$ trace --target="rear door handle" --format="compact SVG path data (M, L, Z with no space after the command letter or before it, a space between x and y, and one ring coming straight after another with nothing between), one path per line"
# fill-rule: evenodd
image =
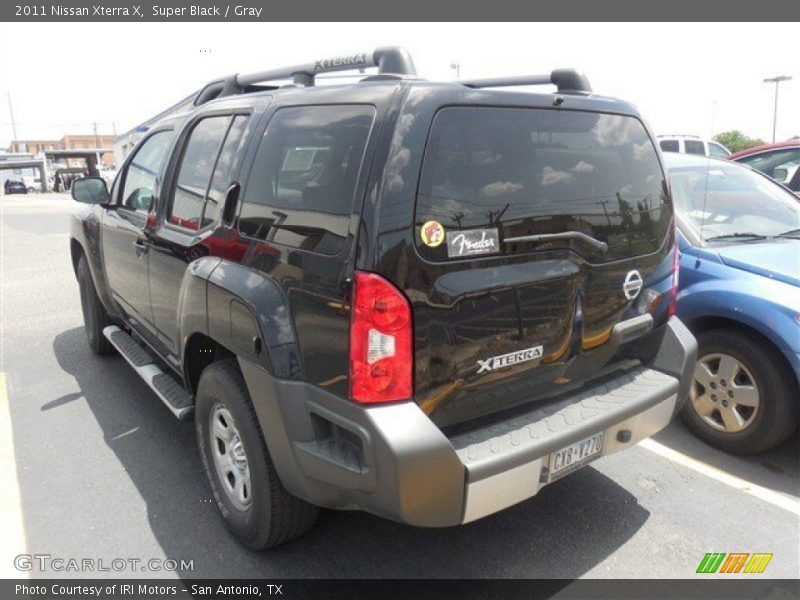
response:
M232 225L235 217L236 208L241 184L234 182L229 187L226 192L222 215L222 223L227 226Z

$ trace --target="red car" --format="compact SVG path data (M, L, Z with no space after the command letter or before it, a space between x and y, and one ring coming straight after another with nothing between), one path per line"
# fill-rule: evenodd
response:
M793 139L787 141L761 145L737 152L730 155L726 159L745 164L764 173L770 177L783 184L796 193L800 193L800 139Z

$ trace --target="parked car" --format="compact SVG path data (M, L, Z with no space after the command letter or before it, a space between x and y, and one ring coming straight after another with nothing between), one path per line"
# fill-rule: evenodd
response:
M34 176L23 176L23 182L26 187L28 193L41 192L42 188L41 183L41 178Z
M797 194L800 194L800 139L793 139L788 141L762 145L740 151L727 157L730 160L747 165L764 173L790 189Z
M6 180L4 183L4 191L6 195L15 194L27 194L28 190L24 182L16 180Z
M381 48L374 52L213 81L196 96L194 110L152 128L126 160L110 191L99 176L77 180L71 194L82 204L71 221L71 247L89 345L97 354L117 349L177 418L194 417L199 450L216 501L227 527L250 548L271 547L304 533L314 523L318 507L362 510L416 526L448 526L473 521L534 496L543 487L601 456L623 450L666 426L688 396L697 343L674 313L678 269L672 205L654 139L630 103L593 95L584 75L561 69L544 76L438 83L417 79L411 58L403 49ZM378 75L350 85L313 86L316 73L378 66ZM555 84L558 93L498 92L496 86ZM290 78L297 85L269 85Z
M774 447L788 438L797 429L800 404L800 205L789 191L755 170L731 162L680 155L665 155L677 215L681 251L678 314L698 338L699 354L689 403L682 413L686 424L705 441L724 450L737 453L755 453Z
M662 135L658 137L659 146L663 152L680 153L723 158L731 154L729 150L723 145L713 140L706 140L694 135Z

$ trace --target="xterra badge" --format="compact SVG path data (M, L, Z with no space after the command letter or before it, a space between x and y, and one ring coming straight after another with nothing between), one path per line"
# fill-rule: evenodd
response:
M492 357L486 360L477 360L479 367L478 374L496 370L514 365L520 363L542 358L543 346L539 345L527 349Z

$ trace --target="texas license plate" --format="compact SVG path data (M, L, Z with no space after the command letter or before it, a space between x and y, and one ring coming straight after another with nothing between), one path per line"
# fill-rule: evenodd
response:
M550 470L549 481L553 481L563 476L576 470L600 455L603 449L603 445L605 432L600 432L590 437L563 448L551 454L549 472Z

